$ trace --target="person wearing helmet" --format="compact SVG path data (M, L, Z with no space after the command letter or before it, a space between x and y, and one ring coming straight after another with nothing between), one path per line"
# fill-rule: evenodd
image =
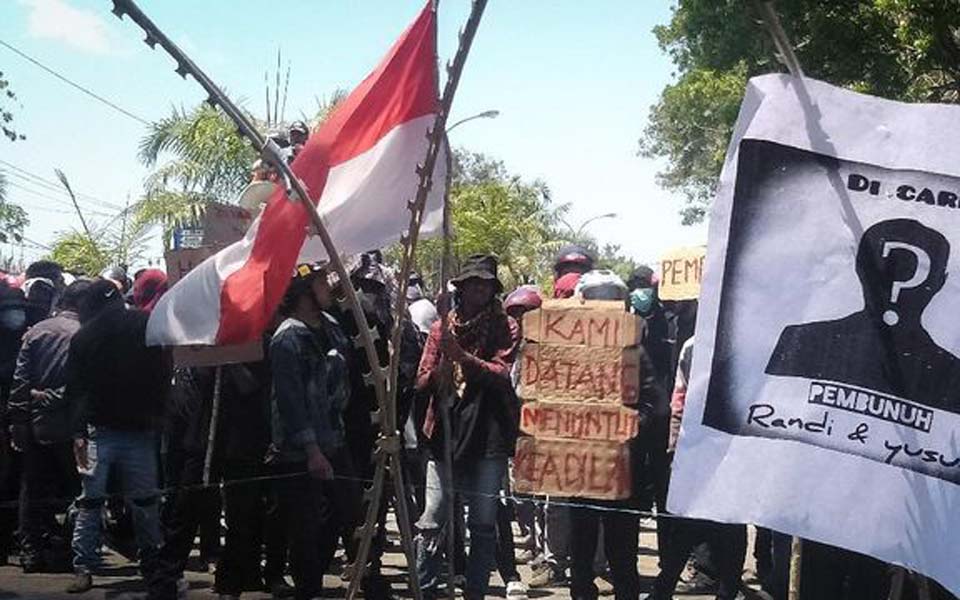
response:
M276 482L280 513L284 516L291 556L291 569L298 597L313 598L323 595L323 581L341 536L353 543L351 533L360 520L361 495L350 453L347 447L344 414L350 398L348 359L349 341L330 311L335 304L326 264L298 264L279 308L285 318L271 338L269 353L273 376L272 405L272 462L279 477Z
M107 268L102 271L99 276L102 279L113 282L121 292L122 294L126 294L130 290L131 284L126 271L122 266L116 265Z
M445 503L453 500L449 484L440 474L445 454L442 418L450 414L449 430L454 433L449 441L453 459L454 488L469 490L464 499L469 506L470 558L467 564L465 599L480 600L486 596L491 568L495 561L498 494L507 470L507 459L513 455L518 430L519 404L510 377L519 342L519 330L514 320L505 314L497 295L503 288L497 274L498 260L490 255L474 255L466 259L459 275L452 279L455 306L446 320L434 324L427 341L417 376L417 388L429 401L422 430L431 455L427 468L426 505L418 523L419 539L416 569L425 597L438 597L441 570L440 551L444 545L440 540L440 530L446 519ZM453 411L440 410L451 392L448 375L452 374Z
M555 280L569 273L574 273L583 274L593 269L594 263L594 259L588 251L579 245L573 244L569 244L562 247L555 258L554 265Z
M642 508L645 489L643 462L645 455L641 450L644 438L649 435L648 425L655 406L666 403L666 394L655 375L649 356L641 345L638 349L638 369L639 373L637 409L640 433L631 441L630 464L633 489L630 499L616 501L581 500L579 506L571 509L571 565L570 594L573 599L596 600L599 594L595 582L594 559L597 548L601 522L603 527L604 550L609 564L616 598L635 599L639 596L639 578L636 559L638 553L639 515L628 511ZM625 310L628 293L626 284L612 272L600 270L583 273L577 295L586 300L605 300L622 302Z
M292 156L295 158L300 151L307 142L310 134L309 129L303 121L297 120L292 123L288 131L288 136L292 151Z

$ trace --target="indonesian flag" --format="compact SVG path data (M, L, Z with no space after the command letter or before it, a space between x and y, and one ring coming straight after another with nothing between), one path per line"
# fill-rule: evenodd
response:
M435 15L428 4L395 44L377 68L350 94L305 145L291 166L305 185L312 201L317 204L338 251L344 256L383 247L399 240L409 224L408 202L414 199L419 179L415 166L426 157L428 134L439 108L435 63L436 38ZM152 312L147 327L148 345L226 345L254 341L261 335L278 306L297 262L323 259L327 255L318 239L307 238L309 215L301 203L288 199L284 190L278 189L242 239L198 265L164 295ZM445 161L440 156L420 235L436 234L441 229Z

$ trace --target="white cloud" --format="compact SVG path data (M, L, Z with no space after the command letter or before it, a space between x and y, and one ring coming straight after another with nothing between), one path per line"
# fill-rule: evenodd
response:
M92 53L103 54L110 50L109 38L106 24L101 15L93 11L80 9L70 5L67 0L21 0L21 4L29 9L27 28L28 34L33 37L58 40L72 47Z

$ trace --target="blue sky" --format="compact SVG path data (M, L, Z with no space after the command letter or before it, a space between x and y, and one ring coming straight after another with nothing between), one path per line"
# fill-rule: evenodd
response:
M573 205L569 221L574 227L593 216L615 211L617 218L595 221L588 228L601 242L619 243L628 255L651 262L669 247L705 241L705 228L679 225L679 201L654 183L659 163L636 156L637 140L644 127L649 107L671 76L671 64L658 47L650 29L670 18L669 0L611 0L595 3L537 0L491 0L488 5L454 103L451 121L489 109L500 110L500 117L467 123L450 135L454 144L502 158L510 170L527 178L542 177L551 187L555 200ZM422 5L421 0L306 0L271 3L242 1L139 0L140 7L216 81L257 114L263 114L263 73L275 63L278 45L292 67L287 117L313 112L316 98L339 88L351 88L368 73ZM55 182L54 167L68 175L92 221L102 221L140 191L146 171L135 158L145 126L82 94L0 45L0 67L23 103L15 111L15 125L29 139L12 144L0 140L0 160ZM170 58L140 43L140 30L128 20L121 22L110 13L110 0L1 0L0 39L148 121L168 114L172 105L192 106L204 98L197 83L177 77ZM48 244L57 231L80 226L65 195L0 163L10 182L9 197L27 208L32 222L26 236L35 243ZM440 7L440 56L445 62L455 51L456 33L470 9L467 0L442 0ZM44 252L30 244L23 251L27 260ZM150 257L159 258L159 244Z

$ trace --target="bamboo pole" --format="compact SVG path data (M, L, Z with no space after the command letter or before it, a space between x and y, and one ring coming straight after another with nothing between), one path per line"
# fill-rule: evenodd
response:
M791 542L791 548L788 595L788 600L800 600L802 560L803 548L801 537L793 536Z
M215 366L215 373L213 395L207 445L205 456L203 474L203 485L208 486L210 482L210 476L218 426L220 405L222 392L222 366Z

